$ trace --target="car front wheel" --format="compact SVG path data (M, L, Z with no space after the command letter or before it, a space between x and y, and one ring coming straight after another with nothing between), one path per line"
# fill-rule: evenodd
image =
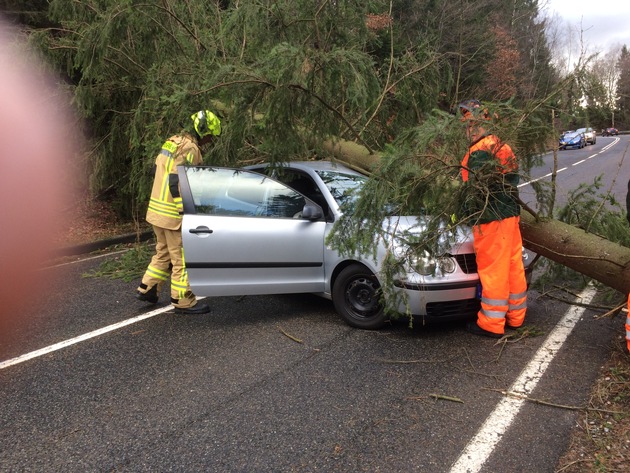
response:
M379 282L371 271L361 264L353 264L343 269L336 279L332 292L333 303L336 310L345 322L354 327L365 329L377 329L383 326L387 319L381 299L381 290Z

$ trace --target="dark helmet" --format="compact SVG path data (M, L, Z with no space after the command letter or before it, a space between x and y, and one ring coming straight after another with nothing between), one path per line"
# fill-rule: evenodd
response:
M194 128L200 138L210 135L218 136L221 132L221 124L219 118L215 114L208 110L201 110L191 115Z

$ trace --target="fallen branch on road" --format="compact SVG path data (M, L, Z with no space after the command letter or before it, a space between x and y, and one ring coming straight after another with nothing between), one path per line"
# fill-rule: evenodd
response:
M496 389L490 388L482 388L486 390L498 392L506 396L524 400L530 402L537 404L564 409L581 411L600 412L610 414L627 414L622 411L615 411L595 408L591 408L584 406L578 406L564 405L550 402L530 397L526 395L505 390Z
M302 340L295 337L289 334L281 328L279 326L279 331L284 335L290 339L296 342L302 344L303 342Z

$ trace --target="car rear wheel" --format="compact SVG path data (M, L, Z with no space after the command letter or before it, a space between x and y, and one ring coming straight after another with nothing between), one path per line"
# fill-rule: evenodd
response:
M361 264L353 264L343 269L335 281L332 293L333 303L336 310L345 322L354 327L365 329L377 329L383 326L387 319L381 299L381 290L379 282L371 271Z

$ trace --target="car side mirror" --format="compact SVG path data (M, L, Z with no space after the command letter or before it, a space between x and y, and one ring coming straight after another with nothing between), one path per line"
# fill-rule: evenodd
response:
M318 205L311 203L307 202L304 206L302 212L302 218L307 219L313 221L321 219L323 216L323 212L322 208Z

